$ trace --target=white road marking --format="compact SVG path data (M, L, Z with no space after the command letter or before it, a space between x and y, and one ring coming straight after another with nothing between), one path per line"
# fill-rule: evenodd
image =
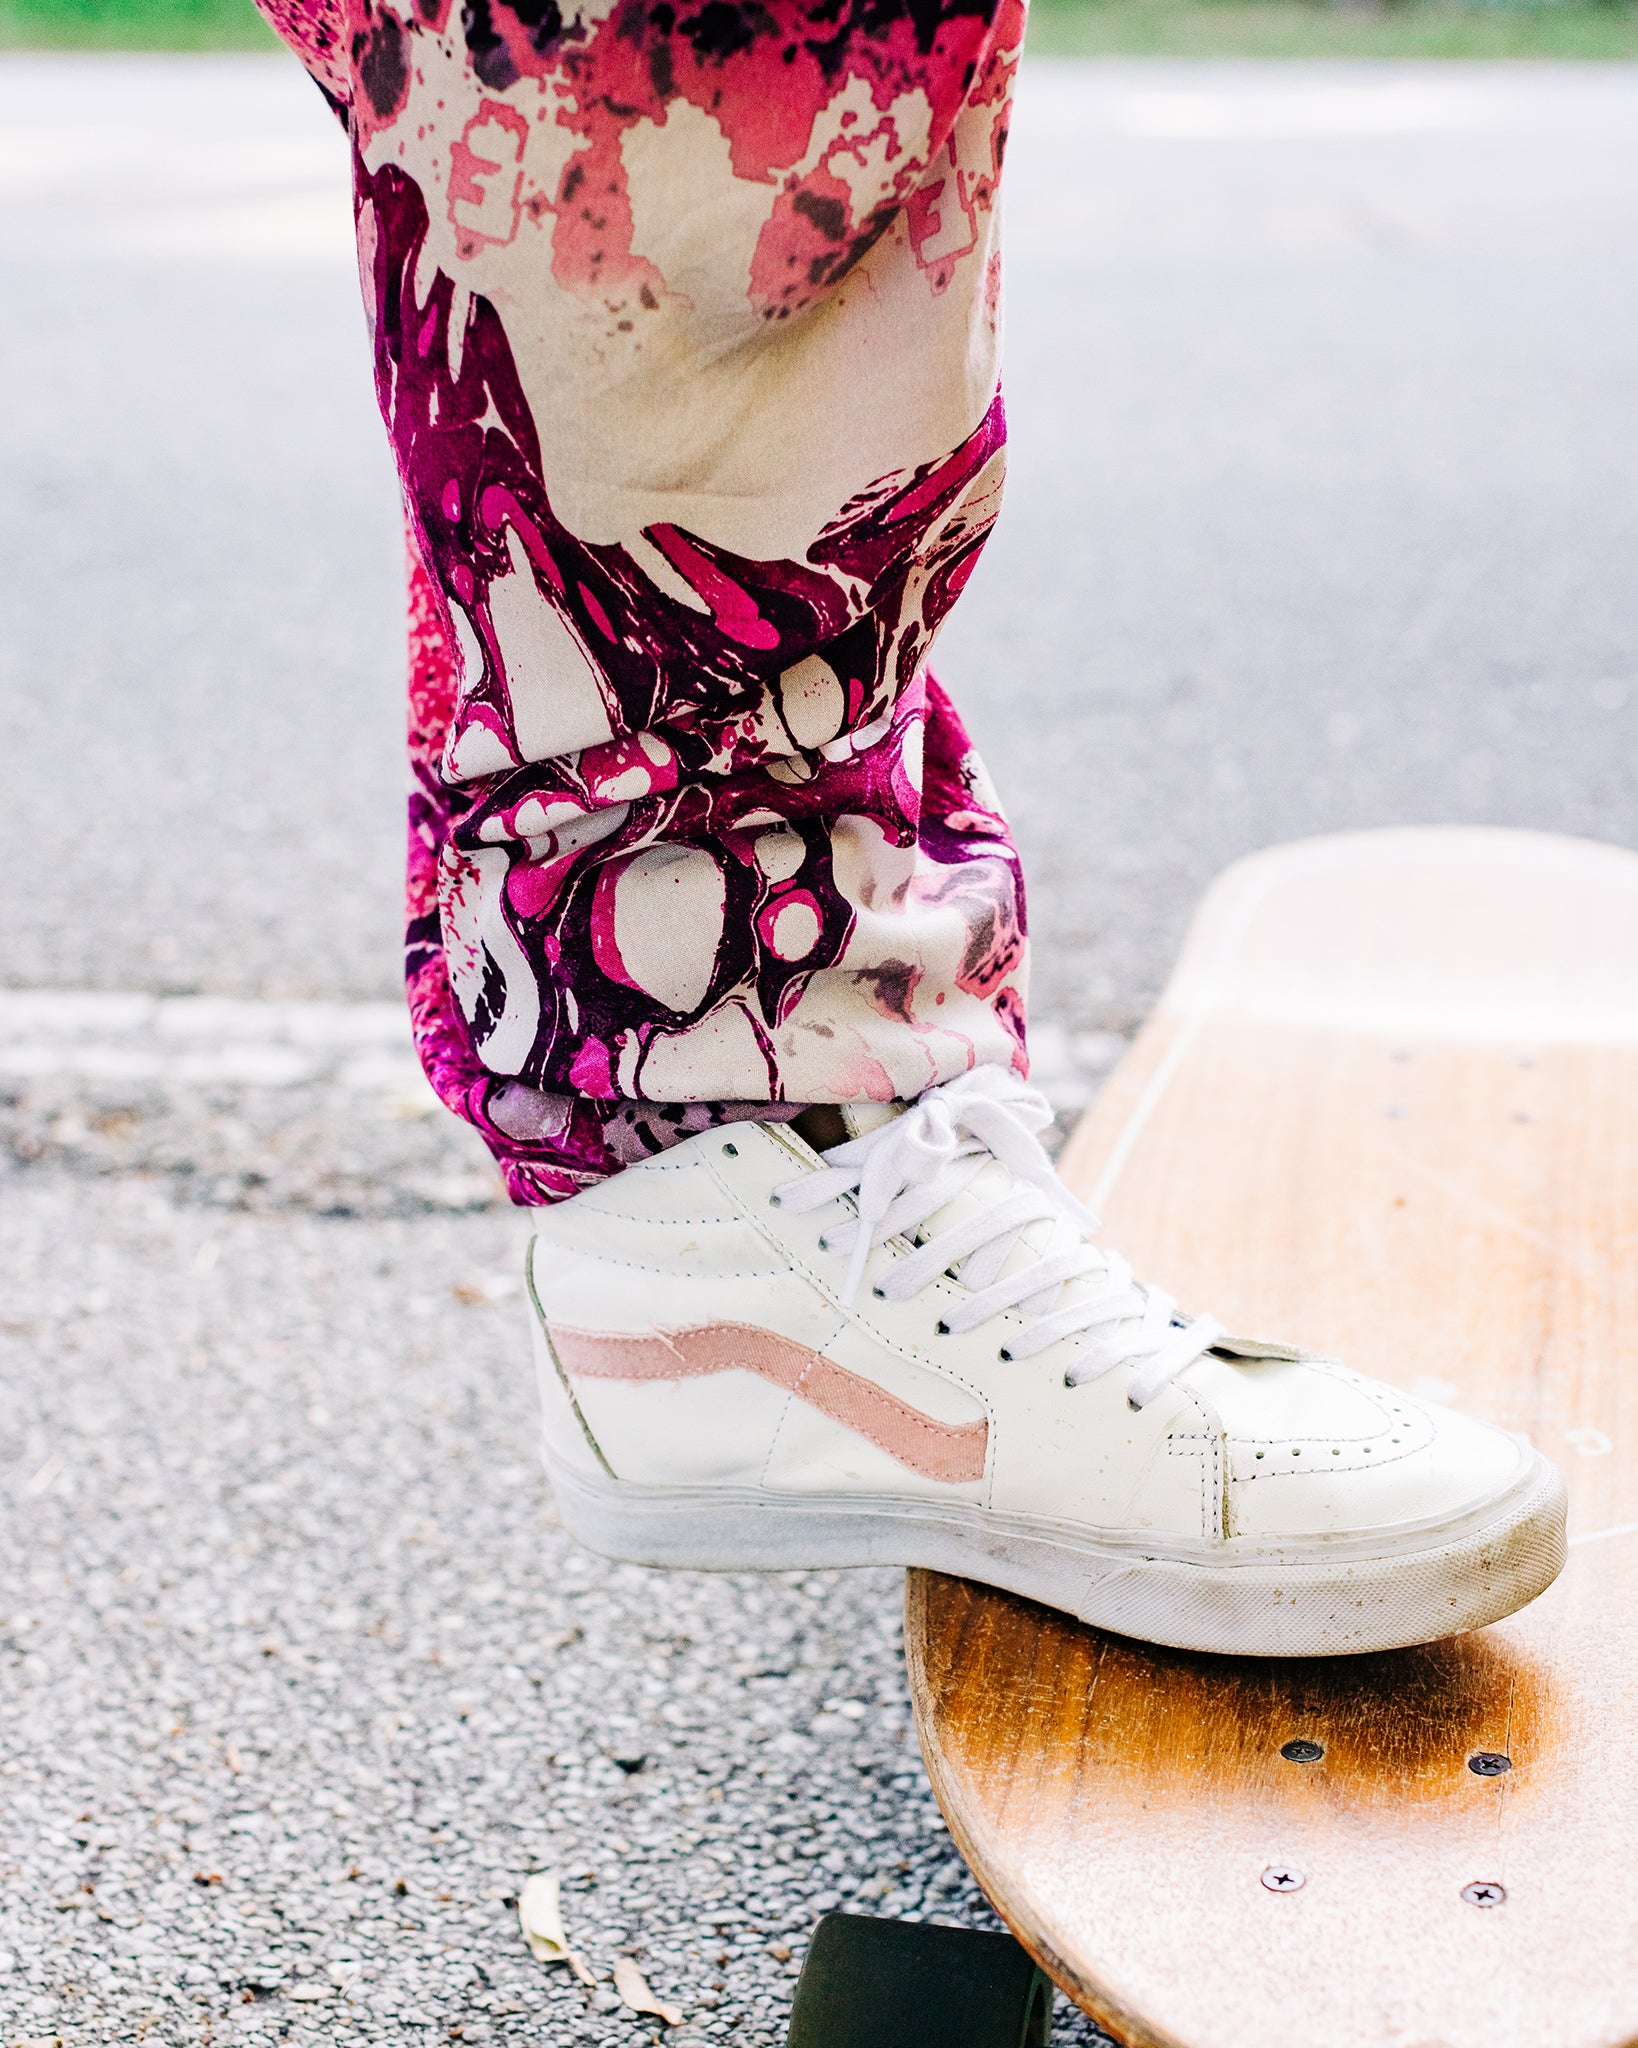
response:
M1164 140L1247 140L1387 136L1460 130L1479 124L1490 110L1475 90L1416 81L1372 81L1361 85L1315 84L1299 89L1248 90L1242 83L1229 90L1195 89L1130 92L1117 113L1117 125L1126 134Z
M86 59L8 56L0 65L0 253L32 260L284 265L354 271L350 168L345 135L295 61L274 55L112 64Z
M395 1098L408 1107L431 1106L434 1099L416 1060L406 1011L401 1004L274 1001L57 990L0 990L0 1075L23 1079L75 1075L90 1080L284 1088L301 1085L328 1085Z

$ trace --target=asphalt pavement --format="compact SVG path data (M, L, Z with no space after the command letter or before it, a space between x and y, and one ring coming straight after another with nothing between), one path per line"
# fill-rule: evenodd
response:
M1631 66L1041 64L1027 71L1008 169L1008 380L1014 475L1001 527L946 635L940 663L992 764L1029 855L1040 1005L1067 1023L1128 1027L1154 992L1204 879L1248 847L1336 826L1446 819L1523 823L1629 841L1638 825L1638 430L1638 80ZM280 59L7 60L1 68L0 522L7 582L0 665L12 774L0 830L0 977L10 984L315 997L390 997L397 981L399 553L393 481L373 411L346 217L344 145L316 92Z
M938 1823L908 1725L893 1575L658 1576L586 1559L563 1538L536 1467L512 1224L471 1135L428 1108L397 1021L399 555L394 488L372 408L345 209L345 152L316 93L277 59L0 61L0 697L9 766L0 818L0 1692L0 2042L635 2042L663 2029L621 2004L611 1976L625 1955L685 2017L672 2042L774 2043L812 1918L828 1904L986 1923L986 1910ZM1012 808L1029 859L1045 1062L1068 1115L1151 1000L1200 885L1227 858L1275 839L1346 826L1459 818L1638 840L1638 74L1628 67L1039 64L1028 67L1008 173L1011 498L940 657ZM555 1871L592 1985L528 1955L511 1901L531 1871Z

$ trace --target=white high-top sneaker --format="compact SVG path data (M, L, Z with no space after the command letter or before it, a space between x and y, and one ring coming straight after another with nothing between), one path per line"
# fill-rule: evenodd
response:
M707 1131L537 1216L529 1258L549 1471L565 1525L592 1549L643 1564L731 1569L873 1565L926 1566L1002 1586L1138 1639L1209 1651L1301 1655L1377 1650L1436 1639L1499 1619L1541 1593L1563 1565L1564 1482L1529 1442L1368 1380L1333 1361L1228 1337L1210 1317L1189 1318L1088 1237L1089 1220L1058 1181L1035 1136L1051 1115L1042 1097L989 1067L932 1090L907 1110L848 1112L853 1139L819 1155L786 1125L741 1122Z

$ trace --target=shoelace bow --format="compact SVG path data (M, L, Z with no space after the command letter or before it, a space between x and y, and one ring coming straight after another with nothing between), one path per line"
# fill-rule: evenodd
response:
M950 1310L939 1328L953 1335L969 1332L1007 1309L1018 1309L1027 1320L1002 1357L1026 1359L1066 1337L1089 1337L1064 1377L1071 1386L1088 1383L1125 1362L1138 1367L1127 1393L1134 1408L1144 1406L1223 1335L1223 1327L1210 1317L1184 1319L1169 1294L1137 1283L1126 1259L1087 1240L1098 1223L1059 1180L1036 1135L1053 1120L1047 1100L1006 1070L982 1066L927 1092L898 1118L824 1153L824 1166L774 1190L776 1201L800 1214L852 1196L857 1217L831 1235L825 1248L849 1254L843 1301L856 1300L870 1249L897 1235L908 1236L964 1191L993 1159L1002 1162L1019 1186L918 1246L888 1267L875 1291L886 1300L906 1301L947 1270L968 1289L967 1299ZM1075 1242L1047 1250L1003 1276L1002 1268L1030 1225L1065 1215L1078 1226ZM1067 1283L1100 1279L1104 1285L1054 1307Z

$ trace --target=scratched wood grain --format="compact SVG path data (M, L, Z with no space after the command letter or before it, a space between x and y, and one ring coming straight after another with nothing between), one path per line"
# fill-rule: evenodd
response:
M911 1574L906 1634L921 1742L952 1833L999 1909L1060 1985L1124 2041L1189 2048L1609 2048L1638 2040L1638 854L1548 836L1446 828L1340 836L1273 850L1230 869L1208 896L1158 1010L1061 1162L1140 1270L1240 1331L1289 1337L1536 1438L1571 1481L1571 1563L1552 1592L1508 1623L1415 1651L1324 1661L1225 1660L1143 1647L957 1579ZM1300 1890L1270 1892L1260 1874L1282 1864L1304 1873ZM1317 1763L1281 1758L1292 1738L1324 1745ZM1495 1777L1468 1768L1480 1751L1512 1759ZM1493 1907L1463 1898L1474 1883L1506 1891Z

